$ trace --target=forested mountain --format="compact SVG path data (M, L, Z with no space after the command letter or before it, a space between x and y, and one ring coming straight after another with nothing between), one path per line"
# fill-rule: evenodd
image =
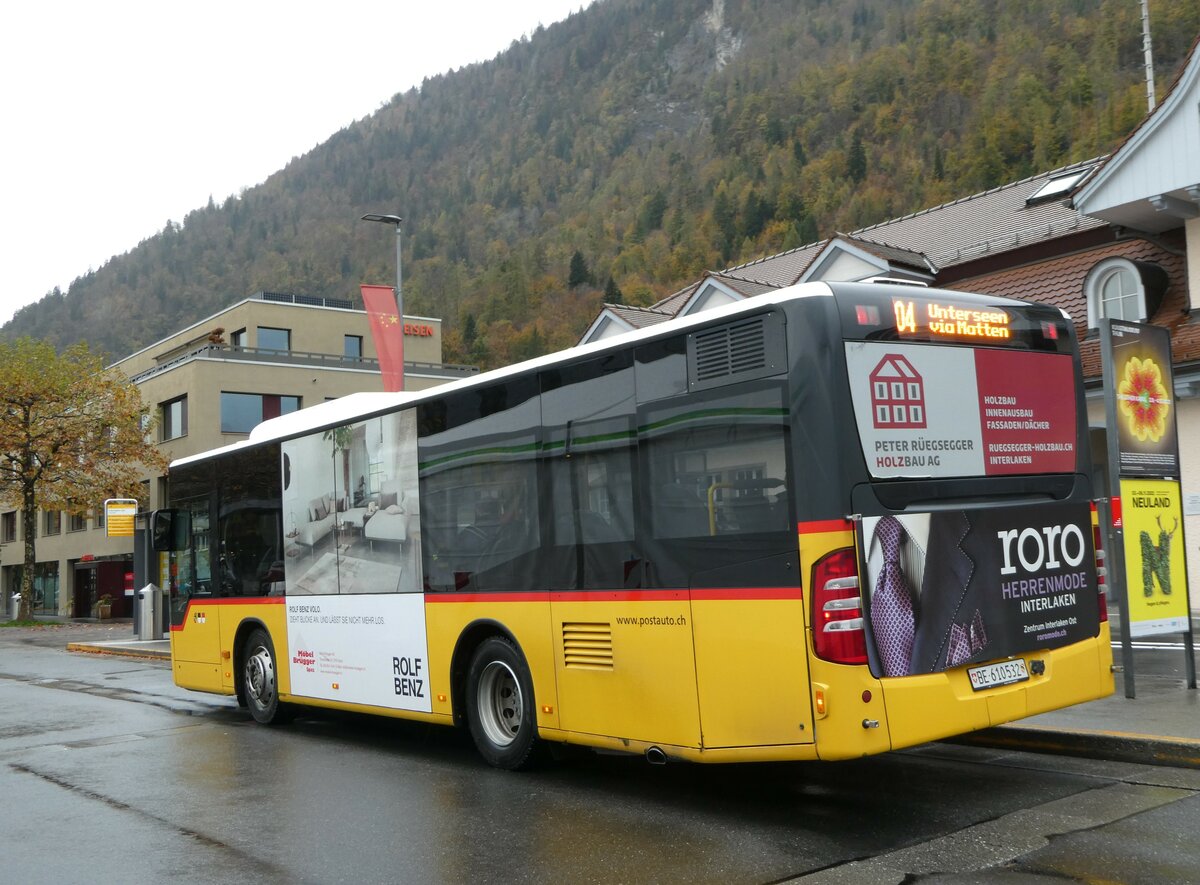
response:
M2 334L42 336L62 345L80 339L118 358L259 289L356 299L358 283L394 280L392 240L381 227L357 221L364 212L400 212L404 217L406 312L445 318L445 359L494 366L573 343L605 299L646 305L702 274L1110 151L1146 112L1139 3L1127 0L601 0L564 21L521 40L492 60L427 80L237 197L197 209L127 253L17 313ZM1150 0L1160 97L1200 28L1200 4Z

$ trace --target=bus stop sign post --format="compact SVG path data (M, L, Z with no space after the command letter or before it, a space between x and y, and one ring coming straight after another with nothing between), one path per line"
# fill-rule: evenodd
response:
M1116 593L1120 612L1122 657L1126 698L1135 698L1131 612L1126 565L1125 534L1126 515L1122 508L1121 493L1122 479L1164 480L1173 483L1174 499L1179 499L1177 430L1174 418L1174 391L1169 332L1165 328L1118 320L1121 347L1132 347L1141 357L1130 357L1129 361L1157 362L1163 389L1157 404L1166 410L1159 437L1163 442L1149 459L1158 469L1129 458L1128 463L1123 459L1121 421L1117 387L1124 379L1117 377L1113 320L1105 318L1100 323L1100 344L1106 420L1108 495L1108 519L1102 514L1109 546L1105 557L1107 586ZM1183 559L1182 575L1184 616L1177 620L1183 628L1187 688L1197 688L1186 560L1186 539L1183 534L1183 521L1180 517L1178 528ZM1168 556L1165 540L1159 547L1159 556ZM1126 440L1127 446L1133 451L1139 443ZM1153 583L1145 587L1146 596L1150 595ZM1143 545L1148 534L1142 532Z

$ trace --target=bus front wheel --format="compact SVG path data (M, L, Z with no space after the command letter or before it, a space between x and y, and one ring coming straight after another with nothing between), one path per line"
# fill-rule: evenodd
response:
M483 642L473 654L467 677L467 718L471 734L480 753L489 764L502 769L517 770L528 767L535 761L539 747L532 681L523 658L513 643L503 637L491 637Z
M256 629L248 637L243 655L241 696L245 699L246 705L255 721L266 725L283 723L289 718L287 705L280 703L278 693L277 661L270 637L265 630Z

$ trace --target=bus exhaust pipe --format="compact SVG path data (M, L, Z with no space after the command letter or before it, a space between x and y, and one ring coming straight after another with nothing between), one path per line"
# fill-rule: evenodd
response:
M667 756L659 747L653 746L646 750L645 755L647 762L653 765L665 765L667 761Z

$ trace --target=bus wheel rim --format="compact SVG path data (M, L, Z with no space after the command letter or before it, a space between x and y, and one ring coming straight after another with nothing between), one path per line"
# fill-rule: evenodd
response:
M523 712L522 696L519 682L513 670L505 663L493 660L486 667L480 677L477 700L481 726L489 741L495 746L506 747L514 741L521 727Z
M273 661L270 654L266 648L260 646L248 657L245 670L246 674L246 687L249 697L254 700L257 705L264 708L270 704L275 692L275 685Z

